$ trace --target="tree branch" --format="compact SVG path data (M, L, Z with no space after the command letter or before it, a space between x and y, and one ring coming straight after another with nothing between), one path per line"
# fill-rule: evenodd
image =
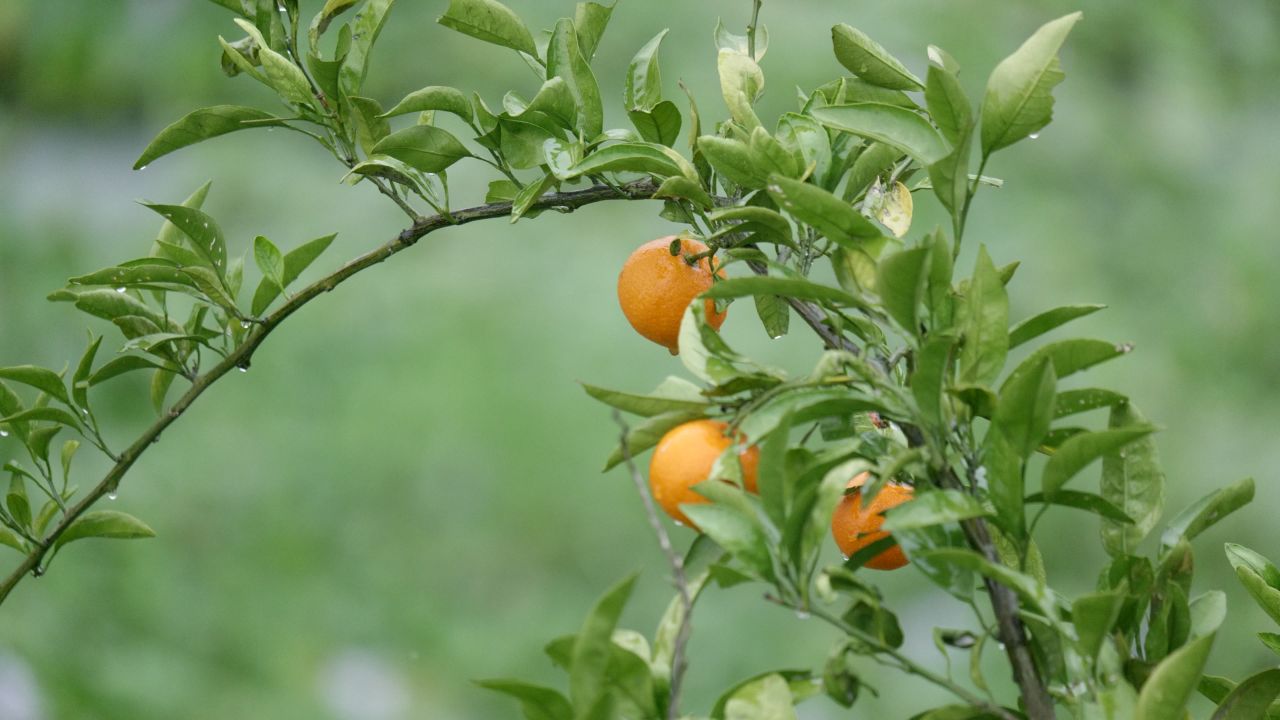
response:
M127 449L119 455L115 464L102 479L75 504L67 509L60 521L0 584L0 603L4 602L16 586L29 574L43 574L41 564L61 536L91 507L103 497L115 491L123 477L143 453L157 441L163 431L180 417L215 382L236 368L247 368L255 351L284 320L319 296L332 290L344 281L410 247L427 234L446 227L511 215L511 202L498 202L453 212L448 218L440 215L415 219L412 225L381 246L358 257L297 293L278 309L253 327L243 342L206 373L196 378L189 389ZM533 209L555 209L567 212L600 201L649 199L657 188L652 180L646 178L617 187L598 185L581 190L545 195L533 204Z
M1032 720L1051 720L1055 717L1052 701L1039 674L1027 643L1025 627L1021 621L1017 596L1012 589L989 578L984 578L997 622L1000 642L1004 645L1024 701L1028 717ZM826 324L822 310L813 303L788 297L787 302L816 333L827 347L857 354L860 348L847 338L836 332ZM989 561L999 565L999 559L985 522L981 517L961 522L962 528L971 547ZM910 445L916 448L925 445L924 435L918 427L910 424L899 424ZM936 479L940 487L960 489L961 484L949 467L945 467ZM749 262L749 266L757 275L767 275L767 269L762 263Z
M1042 680L1027 642L1027 634L1019 613L1019 601L1013 589L985 576L983 582L987 589L996 619L1000 641L1004 646L1012 668L1014 678L1020 689L1027 715L1032 720L1053 720L1056 716L1052 701ZM981 517L959 522L970 546L981 554L987 561L998 565L1002 564L985 521ZM939 487L963 491L963 485L949 466L945 465L940 471L934 473L934 480ZM926 444L923 433L914 425L899 425L911 446L920 447Z
M620 445L625 463L643 502L648 521L671 568L682 608L681 620L673 646L667 713L668 720L676 720L679 716L678 708L683 676L687 666L685 651L692 630L691 621L693 601L689 588L683 560L674 550L668 534L658 515L650 490L635 465L627 439L629 428L618 411L614 410L612 415L621 428Z

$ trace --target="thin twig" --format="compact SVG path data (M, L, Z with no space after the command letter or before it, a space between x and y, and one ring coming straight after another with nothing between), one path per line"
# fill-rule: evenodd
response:
M671 568L682 608L682 614L673 648L667 715L668 720L676 720L679 716L678 708L683 676L687 666L685 651L692 630L691 619L693 604L682 557L675 551L665 528L658 514L649 487L635 465L627 439L629 428L618 411L613 410L614 421L621 427L620 445L625 464L642 499L648 521Z
M980 708L1005 720L1017 720L1017 717L1002 707L993 704L967 690L950 679L925 668L872 635L850 624L818 607L803 608L768 593L765 600L797 611L809 613L874 649L873 658L882 663L922 678L950 692L970 705ZM878 656L881 655L892 659L893 663L884 663Z
M234 369L248 367L253 354L263 342L284 320L319 296L332 290L344 281L410 247L427 234L446 227L511 215L511 202L497 202L457 211L449 219L439 215L416 219L413 224L379 247L362 255L292 296L285 304L253 327L240 345L206 373L196 378L189 389L124 451L106 475L74 505L68 507L60 521L47 535L0 584L0 603L4 602L15 587L29 574L42 574L41 562L60 536L100 499L115 490L123 477L142 454L158 440L162 432L185 412L205 390ZM533 204L533 209L564 208L572 210L601 201L649 199L657 188L651 179L633 181L619 188L596 186L576 191L545 195Z

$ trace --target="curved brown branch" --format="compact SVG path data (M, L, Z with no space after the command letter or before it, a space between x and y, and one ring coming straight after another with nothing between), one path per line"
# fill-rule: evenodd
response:
M0 603L4 602L19 582L29 574L38 575L42 573L41 563L66 530L101 498L115 491L121 480L136 461L211 385L234 369L247 367L255 351L284 320L319 296L330 291L349 278L380 263L415 244L423 237L437 230L480 220L509 216L513 210L510 201L487 204L453 212L447 217L440 215L415 219L412 225L381 246L349 262L333 273L313 283L294 295L276 311L253 326L243 342L206 373L196 378L189 389L124 451L104 477L75 504L68 508L61 520L0 584ZM608 200L634 200L649 199L657 188L651 179L643 179L620 186L597 185L581 190L545 195L533 204L533 209L552 209L571 211L586 205Z

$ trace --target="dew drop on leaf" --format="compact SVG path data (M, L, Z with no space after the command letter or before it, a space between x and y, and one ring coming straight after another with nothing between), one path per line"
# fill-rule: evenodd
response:
M118 494L116 492L112 492L107 494L107 499L113 501L117 499L118 498Z
M1029 134L1029 139L1034 140L1039 138L1040 137L1040 133L1039 132Z
M0 429L0 437L8 437L10 433L6 430Z
M117 287L115 289L117 293L121 293L122 294L126 292L127 288L125 287Z

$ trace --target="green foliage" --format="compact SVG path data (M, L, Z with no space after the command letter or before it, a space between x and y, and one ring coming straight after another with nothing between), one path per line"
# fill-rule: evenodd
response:
M694 489L709 502L682 507L703 535L673 568L681 586L652 640L617 626L636 579L621 581L597 602L576 634L551 641L546 652L568 675L567 693L509 678L479 684L517 700L527 718L550 720L677 717L687 627L693 603L711 586L757 585L772 602L831 625L837 640L823 670L772 670L736 683L711 707L709 718L787 720L798 703L820 692L846 708L863 692L858 662L870 658L939 686L960 701L919 714L926 718L977 718L1054 717L1053 704L1079 718L1177 718L1198 686L1220 704L1215 718L1258 717L1280 692L1274 670L1235 685L1201 678L1227 602L1219 591L1192 596L1194 538L1254 497L1251 479L1209 494L1171 520L1150 558L1139 552L1163 513L1164 479L1149 424L1126 395L1108 389L1066 387L1063 380L1132 350L1128 345L1078 338L1042 344L1009 370L1010 351L1103 307L1084 304L1060 306L1011 326L1009 285L1019 264L998 265L980 244L969 277L954 277L970 209L991 155L1039 132L1052 118L1053 90L1063 77L1058 53L1080 13L1047 23L991 72L980 109L965 96L954 58L930 45L924 82L862 31L841 23L832 29L834 59L852 74L800 92L796 108L773 120L760 116L768 39L755 11L743 37L719 25L714 32L723 121L688 106L689 154L677 148L685 117L664 92L658 57L665 29L640 48L627 67L621 99L632 128L607 128L600 80L592 66L616 8L586 1L537 37L514 10L494 0L451 0L439 24L517 54L539 78L532 100L509 91L496 112L478 95L448 86L425 86L390 106L361 94L372 50L394 2L328 0L311 21L301 48L297 4L221 2L247 37L222 44L224 69L265 84L291 112L286 118L248 107L220 105L195 111L160 131L135 166L213 137L257 126L286 126L315 140L344 165L348 183L370 183L406 211L413 224L388 243L294 293L288 290L334 240L331 234L285 251L263 235L239 249L204 208L207 184L181 204L144 204L165 220L148 255L76 277L51 296L119 329L121 355L97 365L102 336L94 336L72 375L30 365L0 368L0 428L23 446L33 470L13 459L0 518L0 542L25 555L15 579L39 570L73 539L151 537L151 527L123 512L86 510L111 492L140 453L210 385L235 366L244 369L263 338L304 303L441 227L495 217L525 218L601 200L661 198L663 217L706 244L715 267L743 272L717 279L685 311L679 337L680 361L697 382L671 377L648 395L584 385L591 398L643 419L629 427L604 467L627 466L679 424L722 417L736 440ZM975 610L968 629L934 631L937 648L969 651L972 687L935 673L901 653L905 631L864 568L896 545L932 583ZM1112 558L1095 591L1071 600L1053 588L1035 538L1043 514L1065 507L1099 516L1103 549ZM748 297L770 338L789 333L794 312L826 346L809 372L798 374L763 365L735 350L707 322L706 300L721 308ZM107 380L140 370L151 373L150 397L160 417L143 438L119 454L107 447L91 404L91 390ZM911 499L885 513L883 537L834 564L823 546L852 479L865 506L893 486L910 486ZM1254 551L1228 544L1227 557L1249 594L1280 623L1280 570ZM51 445L63 431L77 433L111 459L115 468L84 496L68 482L78 441L67 441L55 466ZM452 208L448 169L480 161L498 172L480 206ZM1018 669L1019 697L995 695L981 674L983 647L994 639ZM931 187L951 225L913 236L914 190ZM747 492L742 445L759 448L758 493ZM242 304L243 262L251 251L259 278L249 306ZM1100 459L1098 492L1067 486ZM1105 429L1058 422L1106 408ZM437 125L437 112L463 120L461 134ZM327 58L320 42L348 11ZM982 155L976 175L968 167L977 130ZM978 607L980 578L995 624ZM169 405L171 384L186 382L183 398ZM1028 472L1040 467L1039 489L1028 493Z

